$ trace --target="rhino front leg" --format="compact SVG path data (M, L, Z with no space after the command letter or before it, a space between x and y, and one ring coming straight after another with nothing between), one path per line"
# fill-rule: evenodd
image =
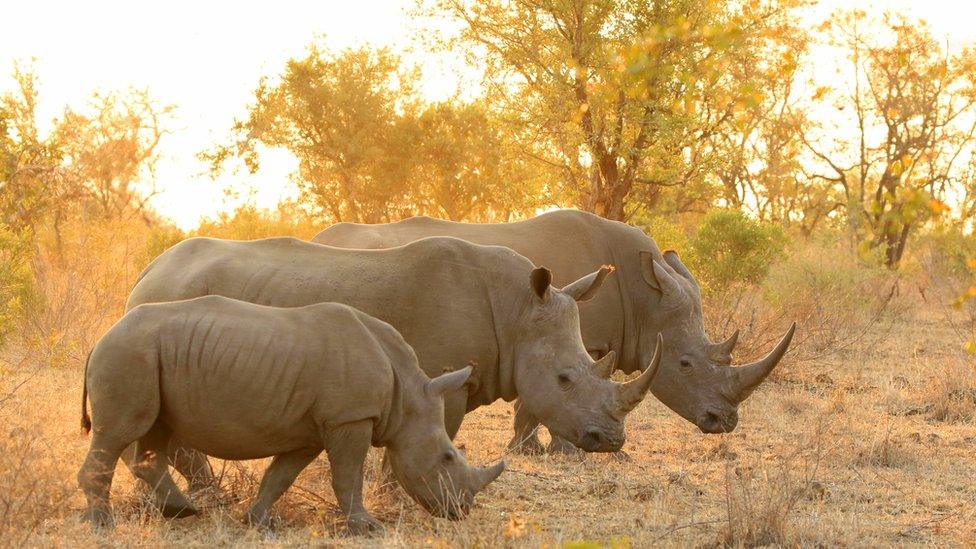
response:
M270 526L270 510L273 505L294 482L300 472L306 467L322 452L321 448L305 448L275 456L265 473L262 479L257 497L247 514L246 520L251 525L265 527Z
M538 455L544 453L544 448L538 438L539 420L526 411L520 398L515 402L514 435L508 445L508 449L513 452L528 455Z
M363 480L364 464L372 440L372 423L365 420L344 425L332 430L327 437L326 448L332 471L332 485L340 508L346 516L347 528L350 533L356 535L380 532L384 527L365 510L363 503Z

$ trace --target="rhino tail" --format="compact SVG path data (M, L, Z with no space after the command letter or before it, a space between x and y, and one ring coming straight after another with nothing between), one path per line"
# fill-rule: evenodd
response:
M92 426L91 418L88 412L87 401L88 392L87 389L87 371L91 356L91 351L86 358L83 374L82 412L81 423L82 430L86 434L90 433Z

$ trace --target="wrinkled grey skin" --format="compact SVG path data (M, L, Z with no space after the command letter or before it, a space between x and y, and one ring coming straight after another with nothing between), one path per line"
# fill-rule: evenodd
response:
M624 444L623 418L645 396L657 366L625 385L595 375L594 370L609 374L610 355L597 365L586 351L581 338L576 300L589 299L601 287L610 270L599 269L560 289L550 286L551 273L505 247L476 245L456 238L437 237L386 250L347 250L318 245L291 238L276 238L246 242L201 238L185 240L160 256L146 269L130 295L127 307L154 302L175 301L212 293L259 304L287 307L330 301L347 304L393 325L416 352L422 369L432 377L440 374L445 365L478 364L466 387L445 395L445 427L453 439L466 412L501 398L509 401L524 395L527 410L553 432L586 451L614 452ZM175 466L197 486L210 480L206 460L197 453L172 450Z
M173 435L210 455L235 460L273 457L246 518L253 525L268 525L271 506L310 462L323 451L328 452L335 495L352 533L364 533L382 527L362 506L363 464L370 445L388 447L393 473L407 492L434 515L458 520L468 512L475 495L504 470L504 461L491 468L471 468L453 446L443 426L443 395L464 385L472 368L468 367L430 380L419 367L414 352L393 327L346 305L325 303L290 309L264 307L214 295L191 300L139 306L128 313L95 345L86 366L85 389L91 400L92 418L88 416L84 396L82 426L93 431L90 450L77 478L89 501L85 518L97 526L110 524L109 490L115 465L124 448L135 441L138 455L132 471L152 487L157 506L165 516L189 516L198 512L171 479L164 455Z
M705 433L731 432L738 423L738 405L766 378L788 349L796 325L791 326L776 348L764 359L745 366L731 367L731 354L738 332L722 343L710 342L703 327L701 296L698 283L672 250L662 254L654 241L637 228L577 210L559 210L520 222L497 224L469 224L419 217L384 225L336 224L318 234L313 241L333 246L355 248L381 248L395 246L434 235L452 236L481 244L507 246L538 264L550 265L559 280L571 280L596 264L615 265L617 273L593 300L580 305L581 326L586 350L598 358L613 350L619 355L618 368L629 373L643 368L653 353L656 335L662 334L667 345L651 390L658 399ZM523 448L535 452L540 448L533 432L537 422L523 406L517 405L515 445L527 440Z

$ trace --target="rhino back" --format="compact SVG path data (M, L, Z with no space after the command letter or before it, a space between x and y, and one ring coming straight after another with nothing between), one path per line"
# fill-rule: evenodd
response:
M245 242L197 239L187 252L176 247L165 253L137 285L129 301L131 307L151 296L153 301L186 299L211 294L275 307L295 307L328 301L345 303L392 325L414 349L425 372L431 376L463 367L468 361L476 360L487 378L499 359L492 298L513 301L528 291L527 282L532 263L505 248L478 246L452 238L433 238L386 250L357 250L336 248L290 239L269 239Z
M213 296L186 301L142 306L131 312L138 318L138 330L156 336L160 370L161 416L170 427L194 447L214 456L230 459L249 459L321 444L321 429L366 418L384 422L389 414L393 389L393 362L357 313L349 308L332 303L293 309L269 308Z

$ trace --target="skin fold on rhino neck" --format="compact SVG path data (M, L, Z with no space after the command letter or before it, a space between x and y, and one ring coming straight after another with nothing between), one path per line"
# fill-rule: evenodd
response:
M518 397L515 382L516 358L511 352L516 348L516 339L511 329L502 329L502 327L517 326L520 315L529 302L530 292L526 291L520 304L511 303L500 298L503 293L495 290L501 286L516 287L526 284L525 280L517 280L512 272L488 271L480 279L484 285L484 290L488 297L497 351L497 361L493 364L478 364L474 371L478 379L478 385L468 399L468 410L500 400L511 401Z

